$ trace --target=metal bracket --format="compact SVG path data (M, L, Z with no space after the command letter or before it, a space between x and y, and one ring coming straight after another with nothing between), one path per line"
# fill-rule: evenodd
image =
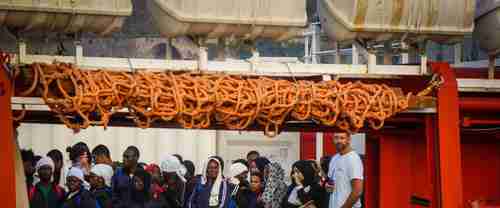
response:
M78 66L82 65L83 61L83 48L80 41L76 41L74 42L75 48L75 65Z
M26 59L26 42L22 39L21 39L17 42L18 48L18 60L17 58L18 63L25 63Z

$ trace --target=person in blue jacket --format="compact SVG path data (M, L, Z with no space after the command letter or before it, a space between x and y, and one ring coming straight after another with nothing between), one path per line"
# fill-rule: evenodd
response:
M113 177L113 169L110 165L104 164L98 164L93 166L90 172L90 180L91 192L93 193L101 208L111 208L113 207L111 199L112 199L111 180L112 175Z
M127 207L127 201L132 197L133 183L133 177L136 170L143 169L138 162L140 155L138 148L134 146L130 146L123 152L123 167L117 169L112 178L112 199L113 207L119 208L122 207Z
M84 188L83 184L84 180L84 174L82 170L76 167L70 168L68 173L66 179L67 186L69 190L68 194L66 195L66 199L64 203L63 208L101 208L91 192Z
M230 185L227 180L223 177L222 172L222 164L221 160L216 157L210 157L203 167L202 176L200 181L198 182L193 191L187 205L188 208L229 208L231 193L232 189Z

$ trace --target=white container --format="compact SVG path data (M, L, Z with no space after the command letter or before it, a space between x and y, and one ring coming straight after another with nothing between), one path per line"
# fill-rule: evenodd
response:
M325 30L330 37L340 42L351 41L358 39L369 41L379 41L404 38L408 40L425 39L430 39L441 42L455 41L472 32L474 27L473 20L474 20L475 4L475 0L319 0L319 5L322 24Z
M476 26L474 31L475 37L479 40L480 48L487 52L487 53L491 55L495 55L500 53L500 0L479 0L478 2L476 16Z
M202 36L210 38L233 36L237 38L254 39L258 37L263 38L269 38L277 40L283 40L288 39L302 35L304 29L307 23L306 6L305 0L148 0L149 7L161 34L166 37L174 37L183 35Z
M120 30L126 17L131 15L132 11L132 0L38 0L0 0L0 26L4 26L8 28L12 31L19 32L33 31L38 32L62 32L66 33L83 32L92 32L101 35L105 35Z

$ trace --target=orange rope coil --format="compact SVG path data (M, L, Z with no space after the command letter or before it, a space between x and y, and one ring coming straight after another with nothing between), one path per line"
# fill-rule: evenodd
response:
M47 64L35 63L31 65L34 74L32 85L22 95L32 94L35 89L40 89L43 100L67 127L74 129L86 128L90 125L102 125L106 128L112 115L121 109L128 108L131 118L139 128L148 128L154 122L164 122L175 121L185 128L209 128L212 122L222 123L229 129L242 130L255 123L264 127L266 136L276 136L287 119L310 120L328 126L335 126L343 130L354 132L363 127L366 121L372 129L381 129L386 119L408 108L409 95L403 96L395 90L383 84L366 84L359 82L342 83L338 81L315 82L302 80L293 82L288 80L265 78L249 78L219 74L142 72L130 73L99 70L94 71L78 69L72 65L63 63Z

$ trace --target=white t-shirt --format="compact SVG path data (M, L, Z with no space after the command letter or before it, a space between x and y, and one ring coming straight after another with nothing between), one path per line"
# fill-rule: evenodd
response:
M354 179L358 179L363 180L363 165L361 160L359 156L354 150L344 155L336 154L331 160L329 166L329 170L328 175L334 180L335 188L334 192L331 193L330 198L329 208L340 208L345 202L349 196L352 191L351 181ZM354 204L353 208L361 208L361 202L359 198L358 201Z

